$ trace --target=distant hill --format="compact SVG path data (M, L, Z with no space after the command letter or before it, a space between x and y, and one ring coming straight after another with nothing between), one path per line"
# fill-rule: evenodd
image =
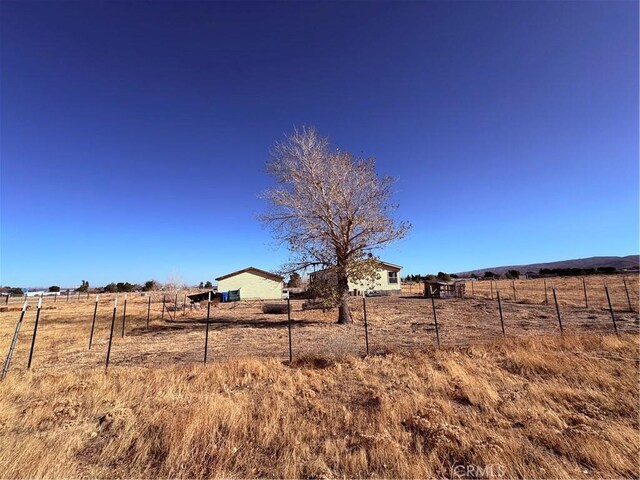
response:
M587 268L614 267L618 270L638 268L640 261L640 255L629 255L622 257L615 256L599 257L594 257L533 264L490 267L457 273L458 276L465 277L474 274L482 276L487 270L503 276L507 271L513 269L517 270L522 274L529 272L537 272L543 268L547 268L551 269L558 268Z

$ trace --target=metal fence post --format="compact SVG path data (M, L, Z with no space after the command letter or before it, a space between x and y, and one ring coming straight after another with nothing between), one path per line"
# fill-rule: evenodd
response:
M122 325L121 338L123 338L125 333L126 314L127 300L127 293L125 293L124 296L123 314Z
M42 306L42 295L38 302L37 310L36 315L31 345L29 357L28 362L27 369L30 369L32 361L38 326L40 313Z
M366 355L369 356L369 349L368 330L367 310L366 307L366 297L363 291L363 307L364 317L365 335L365 339Z
M207 309L206 328L204 354L204 361L205 365L207 363L208 349L209 327L210 316L211 298L211 292L209 292L208 299Z
M498 304L499 308L500 317L502 333L503 337L505 336L505 330L503 318L503 313L501 305L501 300L500 296L499 289L496 290Z
M151 294L149 294L148 305L148 309L146 323L146 328L148 331L149 327L150 316L151 302Z
M0 379L1 381L5 378L8 371L9 367L17 341L20 328L27 308L27 301L25 301L23 305L20 317L16 325L14 333L8 354L6 359L4 365Z
M589 308L587 291L586 282L585 278L583 276L583 287L585 302L585 308Z
M94 336L94 331L96 319L98 305L99 299L99 295L96 295L94 311L93 316L92 325L90 335L89 346L89 350L91 349L93 336Z
M555 286L552 286L552 290L556 309L557 315L558 320L561 332L562 335L563 333L563 326L562 322L559 308L558 304L556 291Z
M605 291L612 320L614 328L614 330L617 336L619 336L615 317L614 312L611 301L607 283L605 280L604 285Z
M287 308L288 320L288 330L289 352L289 361L291 364L292 360L292 342L291 321L291 313L290 300L290 296L288 296L287 299L287 304L288 310Z
M437 345L440 346L439 328L438 326L436 310L434 298L433 294L431 294L431 299L433 312L435 328L436 337L437 341Z
M632 304L630 298L629 292L626 280L626 277L623 276L623 281L625 289L626 295L628 301L629 311L633 313L633 309Z
M110 359L110 355L115 323L116 319L117 303L117 295L115 299L114 298L114 303L112 320L109 340L106 360L106 364L105 369L108 369Z

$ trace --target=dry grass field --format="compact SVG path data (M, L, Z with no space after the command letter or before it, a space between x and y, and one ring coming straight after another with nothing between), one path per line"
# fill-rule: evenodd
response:
M302 311L300 301L292 301L293 365L288 363L287 315L262 314L259 301L217 305L211 308L208 366L202 364L206 308L180 311L174 320L162 319L160 295L153 295L150 328L146 328L147 296L129 295L125 336L121 339L122 297L119 304L109 371L104 366L114 296L101 296L93 346L88 350L94 300L44 302L31 372L26 369L35 311L27 311L9 374L0 386L0 471L3 477L336 477L572 477L634 477L640 474L638 281L628 281L634 312L628 311L625 291L614 288L622 277L609 277L620 337L615 337L609 312L599 300L594 277L588 310L571 287L582 280L568 279L556 281L565 333L561 338L554 305L544 305L544 293L535 280L516 282L518 302L509 299L510 282L501 286L506 337L502 337L497 303L475 283L475 298L435 301L442 348L436 348L431 300L413 296L366 299L371 357L365 357L362 298L351 299L356 321L348 326L334 325L335 312ZM5 360L19 311L0 312L0 360Z
M637 274L628 275L619 275L576 277L557 277L545 279L500 280L494 281L480 280L466 283L466 294L473 297L490 298L496 298L496 289L500 290L501 298L505 300L514 300L514 285L515 287L515 300L524 303L540 304L545 303L545 285L547 292L546 298L549 304L553 302L552 287L556 288L558 301L561 306L586 307L584 290L586 286L588 307L608 308L604 286L604 282L608 284L612 303L615 309L628 309L630 300L637 312L638 308L639 278ZM403 294L418 294L422 292L423 286L415 284L403 284ZM628 300L626 294L627 289L629 293Z

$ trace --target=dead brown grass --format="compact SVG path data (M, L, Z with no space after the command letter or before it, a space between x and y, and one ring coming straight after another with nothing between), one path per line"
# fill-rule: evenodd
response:
M584 277L587 293L587 303L584 296L583 277L558 277L543 279L500 280L492 282L484 280L466 283L466 295L475 298L496 298L496 287L500 290L501 298L506 301L514 301L530 304L545 304L545 299L549 304L553 304L552 286L556 288L559 305L565 307L586 307L588 301L589 308L608 308L604 285L604 281L608 284L613 307L618 310L629 310L629 299L633 308L637 313L639 304L640 277L636 274L631 274L597 275ZM403 284L402 288L403 294L412 295L420 294L423 288L420 284ZM546 284L547 295L545 298L545 285ZM629 298L625 295L628 289ZM628 287L625 291L625 281ZM491 291L493 287L493 296Z
M111 367L105 375L104 363L112 311L112 297L101 296L93 349L87 350L93 301L46 303L42 313L32 372L25 371L35 311L27 312L9 375L0 386L0 477L381 477L484 476L566 478L639 476L639 315L616 304L620 338L613 336L608 310L564 305L561 309L566 335L560 338L554 306L507 301L503 305L507 338L502 340L496 301L480 297L436 302L443 348L436 350L431 300L393 297L367 299L371 356L364 359L362 298L353 298L354 325L335 326L335 312L301 311L301 302L293 302L293 364L288 366L286 315L264 314L258 301L212 306L209 365L202 365L206 309L187 311L170 321L160 319L160 296L153 298L150 328L146 329L147 296L129 295L125 338L120 338L122 310L118 309ZM0 312L0 359L4 361L19 312Z
M3 477L287 477L452 477L470 465L488 469L494 476L559 478L617 477L637 478L639 471L638 335L621 336L548 336L372 357L328 359L309 356L301 357L291 366L277 359L240 359L210 364L171 365L170 357L162 368L115 367L105 374L103 369L79 367L78 371L49 369L31 372L14 371L0 388L0 471Z
M203 356L206 308L180 311L175 319L161 318L161 296L154 296L150 315L150 329L146 330L147 296L129 295L125 337L121 338L122 316L122 296L118 307L111 358L112 365L162 367L168 364L202 362ZM72 370L101 368L104 364L113 309L113 296L101 296L92 350L88 349L94 301L46 303L41 315L33 365L33 369ZM212 306L209 343L209 360L217 361L241 357L272 357L288 359L287 316L263 313L260 301ZM436 341L431 300L417 297L382 297L367 299L370 353L402 352L436 345ZM356 320L352 325L335 325L336 311L302 310L302 301L292 301L292 332L294 357L307 356L339 357L365 354L364 328L362 298L353 297L351 306ZM466 344L492 341L502 336L497 302L478 297L459 300L436 300L436 308L442 345ZM555 306L516 302L505 300L502 306L507 337L535 335L560 335ZM611 333L613 329L610 313L606 309L561 306L561 315L566 333ZM32 308L25 317L10 373L22 371L26 366L35 314ZM0 312L0 361L5 358L20 312ZM639 333L640 328L638 312L615 311L619 331Z

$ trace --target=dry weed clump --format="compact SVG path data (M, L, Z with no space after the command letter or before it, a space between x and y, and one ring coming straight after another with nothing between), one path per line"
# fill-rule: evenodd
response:
M207 365L118 366L105 373L103 369L15 371L0 387L0 471L5 478L58 477L276 477L280 478L377 477L410 478L463 476L470 465L501 477L586 478L637 478L640 466L638 335L628 333L621 336L538 336L467 346L457 346L360 358L309 356L299 358L291 365L278 359L231 359Z

